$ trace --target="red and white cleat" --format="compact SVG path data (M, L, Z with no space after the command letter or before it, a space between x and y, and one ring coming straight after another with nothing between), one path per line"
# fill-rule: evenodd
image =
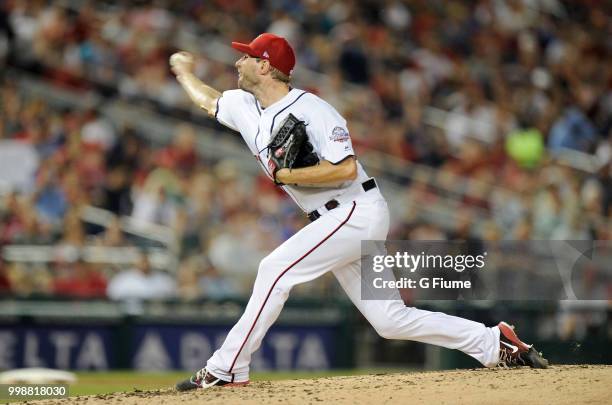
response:
M233 387L246 385L250 382L231 382L220 379L211 374L204 368L197 372L188 379L181 381L176 384L176 389L179 391L187 391L202 388L209 388L217 386L222 387Z
M519 339L513 327L507 323L502 321L498 325L500 332L500 354L498 367L507 368L521 366L529 366L533 368L547 368L549 364L547 360L531 345L525 343Z

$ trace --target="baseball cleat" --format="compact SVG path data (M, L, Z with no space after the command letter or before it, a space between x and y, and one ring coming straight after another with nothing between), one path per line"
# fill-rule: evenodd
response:
M541 368L543 369L548 367L548 360L543 357L534 347L521 341L514 330L514 327L503 321L498 324L500 332L500 354L498 366L504 368L523 366L529 366L533 368Z
M223 386L227 387L236 386L243 386L248 384L250 382L229 382L216 377L208 372L205 367L198 371L188 379L178 382L176 386L177 391L187 391L202 388L210 388L216 386Z

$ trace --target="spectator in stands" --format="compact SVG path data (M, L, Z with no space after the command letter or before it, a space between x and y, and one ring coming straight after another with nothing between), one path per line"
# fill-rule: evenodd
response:
M148 175L144 184L135 194L132 216L137 219L147 222L169 226L173 226L177 218L177 214L180 206L183 202L181 184L180 180L174 172L165 168L157 168Z
M42 245L51 243L53 239L53 236L51 232L51 228L49 224L40 220L34 208L28 200L22 206L23 211L21 217L23 221L21 224L22 228L20 234L13 238L12 242L18 244L23 244Z
M53 291L56 296L86 299L93 298L104 298L106 295L106 290L107 282L103 274L95 268L92 264L88 263L79 255L73 260L61 260L56 263L55 268L56 276L53 282Z
M111 278L106 291L108 297L113 300L120 301L135 301L167 299L176 296L177 287L174 278L164 272L154 271L151 267L148 256L145 252L140 252L138 256L138 261L134 267L120 272Z
M86 235L84 227L81 221L78 209L74 208L66 214L63 225L62 236L58 244L61 246L71 249L82 248L86 242Z
M198 260L193 258L187 258L189 259L183 260L177 271L177 294L179 298L184 301L191 301L204 297L198 282L199 267L194 263Z
M548 146L553 153L559 151L563 148L571 149L589 153L592 150L597 138L595 128L588 118L577 107L569 107L564 111L563 115L558 118L551 129L549 136Z
M133 174L126 165L118 165L109 169L105 177L101 192L100 206L116 215L129 215L132 211L133 206L131 192L131 182Z
M539 165L544 157L545 150L544 147L544 137L540 131L532 125L525 118L518 127L509 133L506 138L505 147L506 153L521 167L527 169L534 169Z
M196 134L194 128L188 125L182 124L177 127L171 144L159 152L157 159L160 166L175 170L183 176L190 175L198 164L198 160L196 144Z
M88 110L85 115L85 121L81 131L81 138L84 144L98 145L103 151L108 151L112 149L116 142L116 134L113 125L104 117L100 113L100 106Z
M48 223L55 224L60 224L68 207L68 203L66 200L66 196L60 182L59 169L51 160L43 162L38 172L36 183L36 190L32 198L35 202L35 207L40 218Z
M38 244L50 243L52 239L51 230L45 223L40 221L30 200L11 192L6 199L6 204L4 212L0 211L0 216L4 217L0 223L0 244L5 243Z
M231 278L223 277L204 254L200 254L191 256L184 260L179 269L177 277L178 283L178 295L183 300L192 300L200 298L205 298L220 299L237 296L240 292L233 283Z
M33 265L19 262L8 265L8 276L11 289L11 293L21 297L44 296L48 296L54 293L53 288L53 277L47 266L39 265Z
M126 239L121 228L121 224L118 217L114 217L107 225L105 231L101 233L100 237L95 240L100 245L106 247L125 247L131 245Z

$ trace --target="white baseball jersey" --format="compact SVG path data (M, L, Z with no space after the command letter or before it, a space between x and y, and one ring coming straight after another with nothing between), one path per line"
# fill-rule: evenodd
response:
M264 109L253 94L239 89L224 91L217 103L216 119L226 126L239 132L269 178L272 179L272 174L269 168L268 145L272 136L290 112L299 119L305 121L308 137L319 158L335 164L354 154L346 121L331 105L315 95L299 89L292 89L286 96ZM356 194L360 192L361 184L369 178L359 162L357 162L357 179L332 187L304 187L292 185L281 186L305 212L310 212L320 207L330 200L345 194Z

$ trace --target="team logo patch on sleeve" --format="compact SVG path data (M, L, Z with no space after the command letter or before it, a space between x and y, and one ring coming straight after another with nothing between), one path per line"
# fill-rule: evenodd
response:
M337 126L333 129L331 137L330 135L330 140L337 142L347 142L349 139L349 135L347 131L343 128L339 126Z

